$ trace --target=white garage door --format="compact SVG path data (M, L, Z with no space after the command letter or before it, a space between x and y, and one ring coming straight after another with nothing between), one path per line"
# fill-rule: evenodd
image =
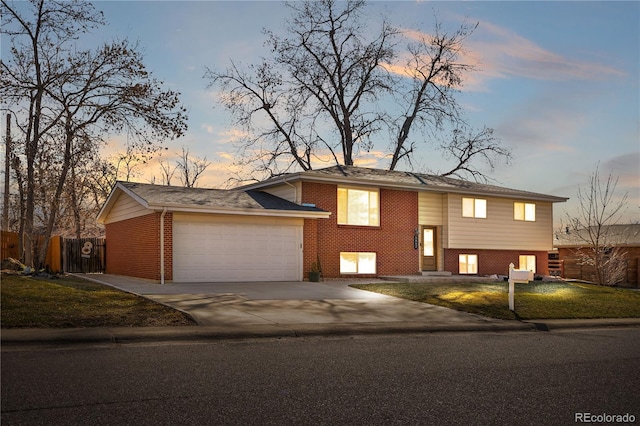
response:
M302 219L223 216L211 216L174 214L173 233L173 282L231 282L254 281L302 281Z

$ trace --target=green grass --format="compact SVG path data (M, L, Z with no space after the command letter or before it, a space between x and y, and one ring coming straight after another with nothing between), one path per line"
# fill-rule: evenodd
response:
M0 319L2 328L49 328L171 326L196 325L183 313L134 295L106 286L70 276L65 276L55 279L47 279L3 274L0 283Z
M515 314L508 309L508 282L496 282L494 283L398 283L356 284L351 287L415 301L428 303L458 310L501 319L566 319L589 318L640 318L640 291L568 282L534 282L527 284L515 284Z

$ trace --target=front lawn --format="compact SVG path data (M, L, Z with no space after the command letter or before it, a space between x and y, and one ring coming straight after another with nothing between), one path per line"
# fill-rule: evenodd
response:
M62 276L56 279L48 279L25 276L3 274L0 283L0 299L1 304L0 319L2 328L50 328L170 326L196 325L191 319L183 313L140 297L103 285L91 282L72 276Z
M463 311L501 319L565 319L588 318L640 318L640 291L568 282L536 282L526 284L515 284L515 314L508 309L508 282L480 283L395 283L355 284L350 286L360 289L416 301L423 302Z

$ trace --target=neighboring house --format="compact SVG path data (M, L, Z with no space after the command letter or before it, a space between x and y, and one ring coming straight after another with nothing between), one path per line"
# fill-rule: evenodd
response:
M621 225L611 225L603 226L601 230L602 235L601 242L604 246L605 253L613 249L621 250L626 258L626 280L620 284L638 288L640 280L640 224L623 224ZM553 246L557 249L559 259L562 265L561 269L563 278L577 279L589 281L594 281L595 267L583 262L579 252L590 253L592 245L588 242L589 237L586 229L572 231L567 228L566 232L556 233Z
M319 261L324 277L404 275L431 272L477 275L507 274L509 263L545 276L548 271L548 251L553 248L553 202L565 202L565 198L417 173L371 169L351 166L336 166L328 168L288 174L232 190L205 190L118 182L98 217L105 224L108 248L107 273L132 275L159 281L163 270L164 279L175 281L240 281L299 280L306 278L313 262Z

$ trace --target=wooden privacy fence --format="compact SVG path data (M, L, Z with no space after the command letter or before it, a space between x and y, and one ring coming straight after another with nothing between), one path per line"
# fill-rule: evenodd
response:
M52 272L89 273L104 273L106 264L106 240L102 238L67 239L59 236L55 236L51 238L45 262L47 269ZM0 258L3 259L10 257L20 260L22 257L20 252L19 235L15 233L2 231L0 241ZM40 236L37 240L37 245L36 249L41 246L44 239Z
M82 238L80 239L63 239L63 263L65 272L76 273L104 273L106 264L106 240L103 238Z
M0 259L5 259L9 257L19 260L22 260L22 253L20 253L19 233L2 231L0 234ZM61 242L62 238L59 236L55 236L50 239L50 242L45 260L45 264L50 272L62 272L61 253ZM44 241L44 237L40 236L33 240L35 241L34 253L38 253L39 250Z

